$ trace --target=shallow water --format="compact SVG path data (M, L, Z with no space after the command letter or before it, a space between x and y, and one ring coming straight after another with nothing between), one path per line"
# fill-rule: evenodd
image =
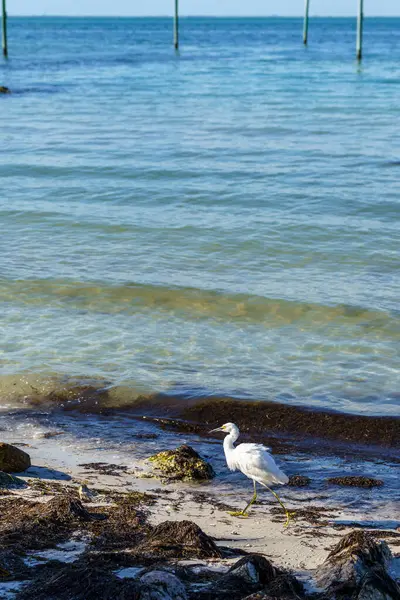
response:
M187 484L185 489L195 492L210 492L228 504L243 505L248 501L251 484L240 472L231 473L227 468L222 446L222 435L204 436L161 428L151 419L132 419L123 414L111 416L58 414L57 416L31 412L27 414L13 414L1 418L2 440L13 443L28 445L24 448L32 457L32 466L25 475L48 479L91 481L94 472L84 468L81 464L97 462L127 466L132 477L127 489L150 489L160 482L141 477L144 473L151 474L152 468L146 458L160 451L170 449L182 444L189 444L211 463L216 473L216 478L210 482ZM278 490L289 504L294 503L296 507L321 506L340 510L328 518L347 525L353 521L369 527L395 529L399 523L399 453L384 456L367 449L361 454L354 448L334 447L327 453L327 448L312 447L304 448L290 440L283 453L278 440L267 434L262 438L272 449L276 461L288 476L298 474L310 477L310 485L303 488L284 486ZM369 489L332 485L327 480L331 477L360 475L382 480L383 486ZM261 503L274 505L274 501L266 491L260 491ZM119 487L124 480L111 477L106 480L106 486ZM238 442L254 439L242 434ZM182 483L176 483L177 489L182 489Z
M400 40L400 19L366 19L365 59L361 68L354 63L354 22L349 19L317 19L311 23L309 49L302 48L300 19L182 19L182 51L176 56L171 48L171 22L166 19L10 19L10 61L0 63L0 83L14 91L1 99L3 145L7 150L0 165L1 186L0 295L2 322L1 395L7 403L36 390L46 392L82 378L135 394L164 391L192 397L219 394L252 399L267 399L358 413L398 415L400 316L398 308L399 274L399 143L395 125L398 116Z

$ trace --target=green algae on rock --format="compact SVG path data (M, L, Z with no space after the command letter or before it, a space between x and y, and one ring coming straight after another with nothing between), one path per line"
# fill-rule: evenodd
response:
M153 463L155 470L159 471L162 477L170 480L193 481L202 481L212 479L215 475L214 471L210 464L205 461L194 449L187 445L183 445L174 450L163 451L152 456L147 459Z
M23 472L31 466L30 456L25 452L16 447L6 443L0 442L0 470L1 470L7 473L19 472Z

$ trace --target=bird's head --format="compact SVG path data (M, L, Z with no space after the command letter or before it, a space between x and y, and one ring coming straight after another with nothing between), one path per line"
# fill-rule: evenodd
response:
M211 430L209 433L219 432L223 432L228 434L233 433L238 433L238 428L234 423L228 422L221 426L221 427Z

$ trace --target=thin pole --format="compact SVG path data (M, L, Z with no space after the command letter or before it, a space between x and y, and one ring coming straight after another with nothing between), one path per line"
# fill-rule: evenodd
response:
M179 47L179 21L178 4L178 0L175 0L174 24L174 47L177 51Z
M6 4L6 0L2 0L2 44L3 54L6 59L8 55L7 36L7 23Z
M362 58L362 53L363 31L363 21L364 17L363 10L363 0L359 0L359 6L357 22L357 30L356 53L356 57L359 62Z
M308 42L308 28L309 12L309 8L310 0L305 0L305 11L303 29L303 42L306 46Z

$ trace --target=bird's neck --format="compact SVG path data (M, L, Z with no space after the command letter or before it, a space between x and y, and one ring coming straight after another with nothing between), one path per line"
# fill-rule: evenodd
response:
M232 432L224 438L223 446L224 448L224 452L227 459L228 461L228 458L234 449L234 443L237 439L239 435L235 433L237 432Z

